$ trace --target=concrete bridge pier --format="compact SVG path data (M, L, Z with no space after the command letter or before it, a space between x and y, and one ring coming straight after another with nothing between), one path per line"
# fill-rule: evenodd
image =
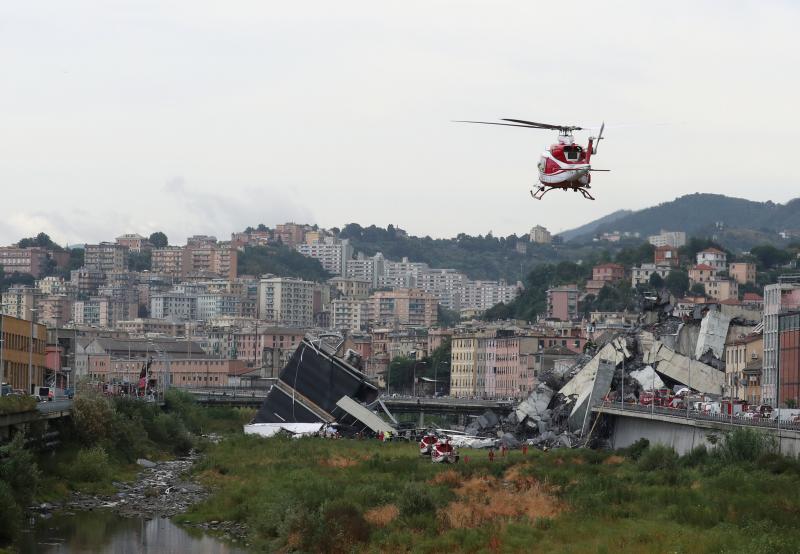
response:
M425 415L424 411L420 410L419 415L418 428L424 428L425 426Z

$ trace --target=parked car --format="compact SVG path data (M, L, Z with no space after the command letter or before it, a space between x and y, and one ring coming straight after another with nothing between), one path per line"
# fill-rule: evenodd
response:
M12 395L13 393L13 388L7 383L2 383L2 385L0 385L0 396L5 396Z

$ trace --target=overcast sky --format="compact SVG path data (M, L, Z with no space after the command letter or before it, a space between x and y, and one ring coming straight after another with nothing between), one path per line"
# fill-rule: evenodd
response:
M122 233L164 230L175 244L191 234L213 234L222 239L247 226L295 221L330 227L350 222L399 226L414 234L448 237L459 233L521 234L537 223L559 232L621 208L642 208L699 190L779 203L800 195L799 132L799 2L477 2L457 1L351 2L187 1L139 0L0 2L0 243L7 244L44 229L60 243L107 241ZM452 119L494 120L502 116L588 126L604 120L610 125L593 165L613 171L593 176L594 203L574 193L552 192L541 203L530 198L539 154L555 137L547 131L457 124Z

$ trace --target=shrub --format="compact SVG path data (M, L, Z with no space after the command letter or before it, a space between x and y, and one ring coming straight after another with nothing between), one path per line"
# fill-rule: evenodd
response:
M11 487L6 483L0 480L0 543L13 541L19 534L22 520L22 511L15 501L14 495Z
M81 449L78 453L71 472L72 477L75 481L83 483L96 482L104 482L110 478L111 472L107 452L100 446L88 449Z
M435 508L435 503L430 492L424 485L412 482L406 484L400 497L399 508L402 516L407 517L423 513L432 512Z
M663 469L667 470L676 469L679 457L673 448L660 445L656 445L645 450L638 460L638 466L641 470L648 471L659 470Z
M191 449L193 445L192 439L178 414L162 414L156 416L153 421L149 424L147 430L150 437L154 442L163 447L171 448L174 453L180 455L187 454Z
M758 430L745 428L740 428L728 433L715 452L723 459L728 462L755 462L764 455L776 451L777 447L774 437Z
M682 457L681 458L681 464L686 467L696 467L705 464L709 459L709 452L704 444L696 447Z
M100 396L91 394L77 397L73 403L72 418L77 433L86 445L94 445L109 437L111 432L111 423L114 418L115 411L113 405L106 399Z
M8 485L17 503L22 506L28 506L32 501L37 489L40 478L40 473L33 454L25 447L25 440L22 433L17 433L9 444L0 448L0 480Z
M0 415L6 415L16 413L32 411L36 409L37 402L33 397L27 396L7 396L3 397L0 397Z
M649 447L649 440L645 438L641 438L631 445L623 449L619 449L619 453L628 458L634 461L638 460L641 456Z

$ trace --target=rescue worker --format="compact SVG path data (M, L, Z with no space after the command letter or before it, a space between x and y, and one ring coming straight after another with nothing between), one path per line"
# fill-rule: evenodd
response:
M495 455L494 448L490 448L489 451L488 455L490 463L491 462L495 461L494 460Z

